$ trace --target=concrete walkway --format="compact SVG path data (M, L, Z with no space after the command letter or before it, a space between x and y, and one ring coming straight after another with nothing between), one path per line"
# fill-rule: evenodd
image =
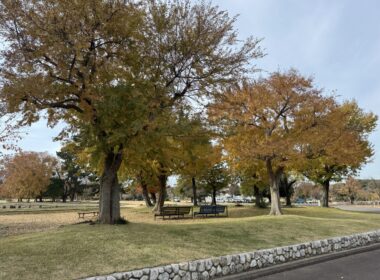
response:
M380 249L376 250L352 255L321 263L310 265L292 270L279 273L268 276L257 278L259 280L302 280L306 279L313 280L368 280L376 280L380 279L380 266L379 262L380 258Z

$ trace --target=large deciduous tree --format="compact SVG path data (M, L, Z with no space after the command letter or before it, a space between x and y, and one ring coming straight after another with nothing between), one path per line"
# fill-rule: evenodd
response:
M82 192L85 186L85 182L90 181L90 177L96 176L87 170L81 165L77 155L72 151L70 151L70 145L68 145L56 153L60 161L60 165L56 172L56 177L60 179L64 182L62 193L62 201L65 202L69 197L70 201L74 201L76 195Z
M57 159L45 153L27 152L20 152L13 156L4 159L2 174L2 191L5 196L12 198L17 198L20 200L41 197L43 193L47 190L50 183L50 180L57 164Z
M265 208L266 204L264 200L264 194L268 187L268 181L265 175L263 179L262 175L256 169L255 171L249 170L239 170L240 185L241 191L243 195L250 196L255 196L255 207L260 208Z
M178 141L181 146L182 153L180 155L181 161L178 172L182 178L182 183L188 182L191 187L192 193L193 205L198 207L197 187L197 183L204 171L210 169L215 164L213 156L213 147L211 141L211 133L202 122L199 116L184 122L188 124L184 127L185 133L179 136Z
M355 200L357 200L358 197L363 196L365 192L362 186L359 181L357 181L354 177L350 176L349 176L344 184L343 184L339 187L338 188L337 193L342 197L349 200L351 204L354 204Z
M322 193L322 188L320 185L316 185L312 182L299 182L294 188L294 195L296 199L300 198L305 200L310 199L317 199L317 200L321 199Z
M281 215L279 190L282 176L287 169L291 169L304 155L302 148L304 144L308 142L309 138L315 136L311 133L319 125L321 120L328 111L333 100L323 97L320 90L316 89L311 78L305 78L294 70L283 73L277 72L273 73L267 78L259 80L253 83L246 83L236 89L232 89L223 94L210 108L210 117L216 120L225 128L226 136L223 141L226 151L241 161L251 162L260 161L265 167L269 181L271 197L271 215Z
M268 178L265 166L263 162L259 160L252 159L251 161L243 160L229 149L229 153L226 153L225 158L228 164L230 170L232 174L239 179L240 183L240 188L243 195L250 196L255 196L255 206L258 208L262 208L266 207L264 200L264 194L269 186Z
M355 101L350 101L336 106L328 115L325 121L325 125L320 127L315 137L310 140L305 150L307 156L306 161L300 162L302 166L300 170L309 179L323 186L323 190L322 207L329 207L329 191L331 181L339 182L345 177L351 174L355 174L362 166L370 160L373 154L373 148L368 139L371 132L375 129L377 118L374 114L365 112L359 107Z
M120 217L120 212L118 172L123 160L130 161L125 150L131 140L141 132L149 130L152 123L162 111L172 110L189 98L201 98L241 78L251 70L247 67L251 59L261 56L257 40L250 39L241 44L237 39L237 33L233 26L236 18L230 18L227 13L207 3L192 4L190 0L176 1L156 1L110 0L80 1L58 0L39 1L29 0L0 0L0 20L1 38L5 44L5 49L1 53L1 99L6 104L8 113L21 113L23 117L21 124L28 125L38 120L42 113L47 116L49 125L53 126L62 119L69 127L60 134L64 137L71 133L77 135L82 147L101 163L100 223L116 223Z
M292 178L290 178L290 176L284 172L284 173L281 179L280 180L280 197L285 197L286 201L286 206L291 206L291 198L294 193L294 185L297 181L296 179Z
M218 190L219 191L223 189L223 188L227 188L230 181L230 177L228 173L228 170L223 162L221 162L216 164L210 168L206 170L200 180L200 183L207 192L211 194L212 199L211 203L212 205L216 205L217 203L216 198Z

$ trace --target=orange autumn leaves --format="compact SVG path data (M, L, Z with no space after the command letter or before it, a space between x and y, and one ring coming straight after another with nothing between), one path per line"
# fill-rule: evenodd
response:
M323 119L335 105L332 98L323 97L320 90L314 88L311 79L304 78L297 72L292 70L284 74L278 73L273 74L267 79L263 79L253 83L247 83L240 87L232 89L222 96L209 110L211 118L223 126L226 136L223 141L225 147L230 157L240 161L265 160L270 159L274 165L284 166L296 161L302 156L302 151L309 140L314 138L317 131L316 127L322 123Z
M263 178L268 177L272 198L272 211L275 216L281 214L279 202L279 179L284 172L291 172L303 174L306 168L311 169L316 173L328 163L340 166L352 171L357 169L372 156L372 148L367 138L369 133L375 128L377 119L375 115L363 112L354 101L346 102L341 104L332 96L325 96L320 88L315 87L312 78L306 78L295 70L284 72L275 72L264 78L233 87L219 97L209 108L208 112L211 120L221 127L223 134L222 141L229 165L243 170L251 170Z
M41 195L43 192L47 190L49 184L55 168L57 164L57 160L53 157L45 153L29 152L21 152L10 158L5 160L1 170L3 182L1 185L0 189L2 196L9 197L14 197L20 199L27 199L34 198Z

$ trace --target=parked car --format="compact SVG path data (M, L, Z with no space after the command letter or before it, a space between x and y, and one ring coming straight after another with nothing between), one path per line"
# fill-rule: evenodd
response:
M293 203L298 204L305 204L306 202L306 200L302 198L297 198L295 202Z

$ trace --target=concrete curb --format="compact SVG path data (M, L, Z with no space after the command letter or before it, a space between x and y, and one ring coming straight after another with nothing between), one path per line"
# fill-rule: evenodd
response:
M325 262L341 258L348 256L367 252L376 250L380 250L380 244L375 244L373 245L365 246L357 248L344 251L336 252L300 260L292 261L288 263L280 264L254 271L249 271L237 274L221 277L215 279L222 280L247 280L256 279L267 276L296 269L307 266Z

